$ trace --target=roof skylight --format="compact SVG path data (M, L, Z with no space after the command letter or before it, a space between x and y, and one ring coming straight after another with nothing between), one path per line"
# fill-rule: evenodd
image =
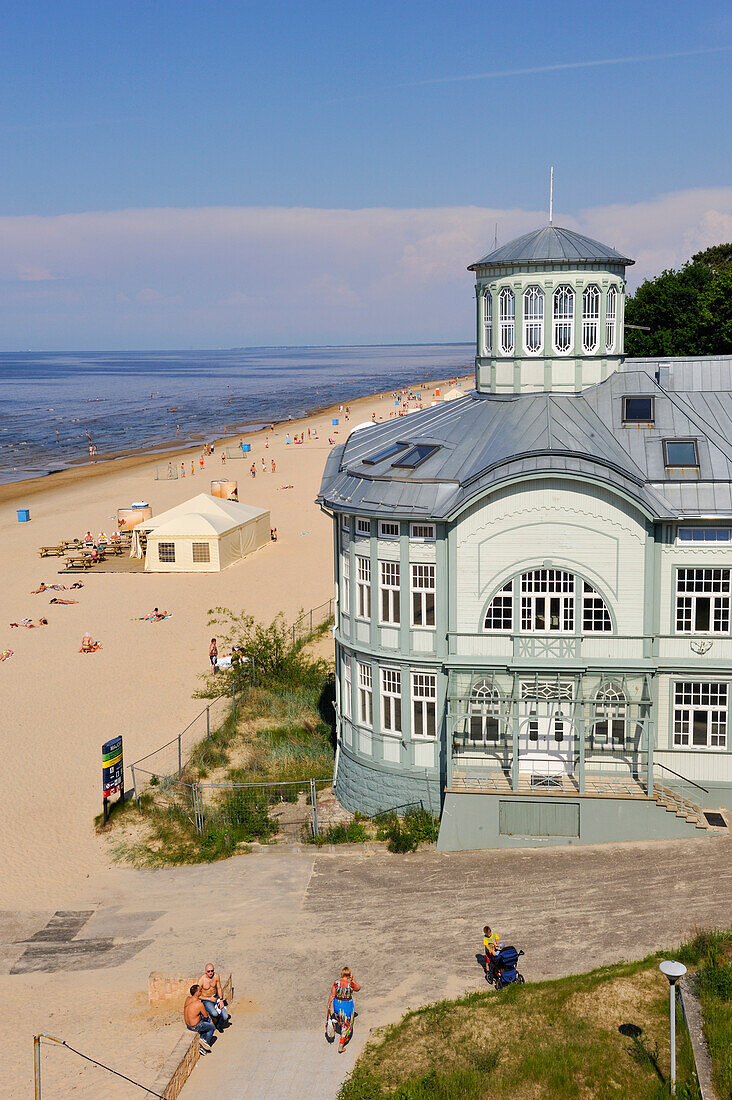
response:
M390 444L375 454L363 459L363 463L367 465L375 465L396 454L407 446L407 444L398 442Z
M623 424L639 423L653 424L655 420L654 399L652 396L625 396L623 399Z
M397 461L392 463L392 468L397 468L414 469L422 463L440 448L434 445L422 443L412 445Z
M667 468L694 468L699 466L697 446L696 440L688 439L684 440L663 440L664 454L664 463Z

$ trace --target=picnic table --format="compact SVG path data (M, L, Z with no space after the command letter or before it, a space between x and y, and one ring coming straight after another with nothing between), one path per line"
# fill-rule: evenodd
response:
M39 557L54 556L62 556L65 552L67 548L66 543L56 545L39 547Z
M99 559L92 559L90 555L81 554L79 555L67 556L65 563L65 568L68 570L78 568L87 569L92 568Z

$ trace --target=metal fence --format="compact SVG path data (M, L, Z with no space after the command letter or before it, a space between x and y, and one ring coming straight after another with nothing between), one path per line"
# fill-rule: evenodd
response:
M333 598L301 615L291 627L293 645L298 641L311 635L315 629L329 622L334 612L334 601Z
M331 787L332 777L321 777L293 781L262 783L202 782L194 786L192 794L197 835L205 836L229 830L243 840L263 839L296 841L319 835L321 824L318 811L318 791Z
M145 756L136 760L129 766L131 775L131 788L138 792L138 784L149 782L150 776L160 780L180 780L193 751L198 744L217 730L235 711L237 703L237 694L235 686L230 693L223 694L210 701L200 713L181 731L172 739Z

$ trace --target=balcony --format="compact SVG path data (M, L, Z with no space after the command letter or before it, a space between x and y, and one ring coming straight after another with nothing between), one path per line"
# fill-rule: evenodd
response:
M556 633L548 634L515 634L450 632L448 636L448 652L451 657L483 658L494 661L517 662L532 660L553 660L585 662L599 662L615 659L635 661L642 661L652 656L654 638L649 635L638 635L596 634L580 635Z

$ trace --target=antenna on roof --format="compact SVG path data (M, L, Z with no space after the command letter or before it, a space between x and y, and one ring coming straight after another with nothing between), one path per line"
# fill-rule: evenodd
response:
M549 205L549 225L553 224L553 200L554 178L554 167L550 166L550 182Z
M495 251L497 248L497 243L498 237L497 226L498 224L496 220L494 228L494 235L493 250Z

